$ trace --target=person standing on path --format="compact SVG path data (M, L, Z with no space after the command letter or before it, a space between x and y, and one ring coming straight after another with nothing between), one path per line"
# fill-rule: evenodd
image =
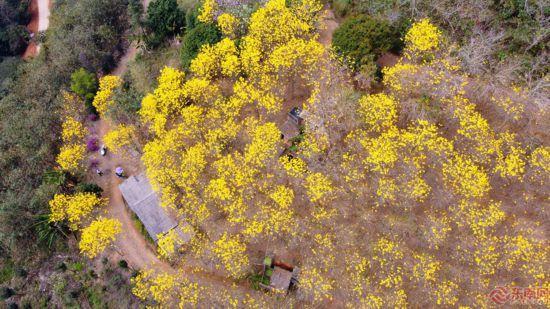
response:
M122 167L116 167L115 172L116 175L121 178L124 178L124 171Z

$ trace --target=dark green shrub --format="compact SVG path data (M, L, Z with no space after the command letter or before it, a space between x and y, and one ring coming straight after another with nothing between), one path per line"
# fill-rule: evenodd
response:
M56 269L62 272L66 271L67 269L67 265L63 262L59 262L56 267Z
M374 19L368 16L358 16L347 20L334 32L332 44L336 52L347 60L355 70L359 70L363 66L367 65L384 53L393 50L399 49L401 44L399 29L390 25L388 21Z
M98 277L94 270L92 269L91 268L88 272L88 276L93 279L94 279Z
M221 34L219 30L215 25L210 24L199 23L197 26L188 32L186 34L183 39L182 46L180 52L182 65L185 69L189 68L191 61L195 58L199 51L202 45L207 44L215 44L221 40Z
M97 195L98 196L100 196L103 191L103 190L101 187L94 183L81 183L77 185L76 190L78 192L82 192L93 193Z
M199 22L198 22L197 18L199 14L199 7L195 7L195 8L187 10L185 16L186 31L189 31L196 27Z
M30 21L30 15L28 12L28 7L31 1L0 1L0 62L2 61L2 57L9 56L16 56L23 52L27 46L29 39L29 33L25 26Z
M20 54L26 49L29 39L29 34L27 30L24 26L20 25L10 25L5 28L0 30L0 57L5 56L11 56Z
M144 10L143 5L141 0L129 0L128 3L128 13L131 26L135 29L138 29L143 26L143 20L142 18Z
M15 272L15 267L14 262L8 259L7 261L3 262L4 263L0 269L0 283L3 283L8 281L14 276Z
M84 264L81 262L76 262L69 264L69 268L74 271L77 272L79 272L83 270L84 268Z
M127 261L123 260L119 260L118 265L121 268L126 269L128 268L128 264Z
M67 178L65 172L58 170L57 170L52 169L45 172L44 173L42 181L46 184L50 184L58 186L60 186L64 184Z
M102 293L102 288L96 285L93 286L87 289L87 297L90 304L92 308L107 308L107 307L103 299L104 299L104 295Z
M19 307L17 303L9 303L7 307L9 309L18 309Z
M108 284L112 287L119 287L124 285L125 284L125 280L123 276L117 273L114 273L111 278L109 278Z
M28 273L24 268L19 266L20 267L16 267L15 271L16 275L23 278L27 277Z
M8 287L4 287L0 288L0 300L4 300L9 298L14 295L15 295L15 291L12 289Z
M20 66L23 62L20 57L7 57L0 59L0 98L6 95L9 89L9 86L13 80L18 74Z
M32 309L32 304L30 302L26 301L22 301L22 303L21 308L26 309Z
M50 221L50 217L49 213L45 213L36 216L36 220L33 226L35 230L37 237L38 243L42 246L46 248L51 249L56 242L59 238L66 235L64 229L67 229L66 225L62 222L57 222L55 223Z
M263 276L260 274L249 274L247 278L248 280L252 286L252 288L256 290L260 290L260 284L269 285L269 279L267 276Z
M69 296L73 299L77 299L80 294L81 291L77 289L76 289L69 291Z

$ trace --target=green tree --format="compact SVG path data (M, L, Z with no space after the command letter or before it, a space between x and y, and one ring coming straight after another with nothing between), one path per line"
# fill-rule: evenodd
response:
M142 27L143 21L142 17L144 10L141 0L129 0L128 5L128 15L130 22L131 26L135 29L138 29Z
M86 102L91 102L93 99L98 88L98 83L95 74L89 72L82 67L74 72L71 76L71 85L70 87L72 91L85 98Z
M184 30L185 24L185 14L179 7L176 0L155 0L149 4L147 11L147 18L145 22L147 32L145 38L145 43L149 48L154 48L162 44L165 38L171 35L175 35L180 33Z
M0 2L0 62L2 61L1 57L10 56L15 56L21 54L27 46L29 39L29 33L25 26L29 20L28 6L30 2L28 1L10 1L4 0Z
M377 58L387 51L400 49L401 41L399 31L392 26L387 21L375 19L368 16L363 15L351 18L345 21L334 33L332 44L336 52L344 57L349 61L353 68L357 70L364 66L368 65Z
M188 68L191 62L197 55L201 47L205 44L215 44L221 40L221 34L219 30L215 25L211 24L198 23L195 28L186 33L183 39L182 46L180 52L182 65L186 69Z

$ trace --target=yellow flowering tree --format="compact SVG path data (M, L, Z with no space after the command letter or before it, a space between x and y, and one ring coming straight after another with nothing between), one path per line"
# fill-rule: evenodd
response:
M79 121L72 117L68 117L62 124L62 139L65 144L76 143L81 143L85 136L87 132L83 124Z
M438 26L433 25L429 19L425 18L414 23L408 31L405 36L406 50L414 54L418 54L427 53L435 51L440 47L441 41L441 31L436 27Z
M367 130L374 132L379 132L394 125L397 119L397 104L394 98L385 94L374 94L372 95L364 96L359 101L359 105L360 107L359 112L367 126Z
M142 99L141 122L149 132L142 160L154 188L159 192L163 204L193 224L200 235L193 239L186 254L186 263L210 267L212 260L232 278L241 278L258 255L252 250L266 245L284 260L286 252L296 252L301 268L299 293L308 301L354 307L457 306L467 304L481 307L480 294L468 291L484 291L503 278L521 273L525 286L543 281L545 251L535 239L544 224L525 215L537 212L543 206L537 206L548 178L548 148L543 145L536 150L528 147L520 130L513 135L497 125L500 117L485 117L491 101L489 97L479 99L474 92L484 84L473 76L464 76L457 60L444 49L441 32L426 19L415 23L405 38L407 58L384 70L383 92L357 98L353 88L347 86L317 40L320 3L314 0L289 1L273 0L261 3L246 25L239 25L239 44L231 35L232 16L244 23L246 19L223 7L223 3L205 0L201 10L203 22L217 22L227 36L220 43L203 46L191 66L190 77L175 68L162 69L157 88ZM180 292L183 274L150 274L140 277L136 295L154 305L169 307L181 306L182 296L193 300L188 306L201 306L205 300ZM279 136L290 105L303 107L304 127L290 154ZM224 286L223 293L209 294L208 305L253 307L249 298ZM159 255L177 258L173 234L159 240ZM507 198L499 200L500 184L496 175L506 178ZM528 223L537 233L521 235Z
M332 183L329 178L321 173L310 173L306 178L306 186L309 198L314 203L321 200L326 198L334 189Z
M133 286L132 293L144 301L152 301L159 306L164 307L178 307L183 308L189 306L195 306L199 300L202 290L197 283L191 282L184 277L178 274L172 274L166 273L154 274L152 270L141 271L139 275L132 279Z
M214 19L215 12L216 12L218 8L215 0L204 0L200 9L200 13L198 17L197 18L198 20L204 23L211 23Z
M531 180L536 181L542 184L543 183L547 182L548 179L550 179L550 147L542 146L537 148L531 153L529 161L530 166L532 171L530 176Z
M61 194L56 194L52 200L49 203L51 215L50 216L50 221L55 222L67 220L70 228L73 230L77 230L81 225L82 221L90 215L94 209L106 204L106 200L98 197L92 193L77 193L73 195Z
M109 131L103 138L106 147L107 147L116 153L119 153L124 147L131 146L136 136L136 131L134 126L130 126L121 124L114 129Z
M239 20L234 16L228 13L224 13L220 15L219 15L217 19L217 23L223 34L231 38L235 36L237 29L239 25Z
M83 168L83 162L85 155L86 148L84 139L88 132L81 120L80 121L84 107L82 100L72 93L67 92L63 92L63 107L60 113L62 122L61 131L61 136L63 143L56 161L63 170L70 172L74 174Z
M244 161L254 166L260 166L264 165L266 160L273 157L278 149L276 147L280 140L280 132L276 125L270 122L255 128L252 133L252 142L245 147Z
M497 152L495 171L504 178L510 178L521 179L525 171L526 161L526 152L523 146L516 141L515 135L508 133L504 133L498 142L499 146Z
M458 155L443 165L443 175L445 180L449 187L459 194L467 198L476 198L485 196L490 189L489 179L486 173L470 159L462 155Z
M387 288L398 288L403 282L403 268L400 262L405 257L401 244L383 237L374 244L372 251L373 250L372 260L367 263L368 264L372 274L377 277L377 281L380 286Z
M56 159L56 161L63 170L73 173L77 172L84 167L82 164L85 157L86 149L85 144L68 144L70 145L65 145L61 147L60 152Z
M170 115L176 115L186 106L188 102L185 88L184 90L185 73L179 70L169 67L164 67L161 71L158 80L158 86L153 93L147 94L143 99L139 113L142 123L148 125L151 132L157 135L161 135L166 132L166 127L170 119Z
M122 81L120 77L112 75L107 75L99 79L99 89L96 94L92 103L100 115L104 115L107 111L109 107L114 103L112 99L113 91L121 85Z
M211 46L207 44L201 47L201 51L196 58L192 60L190 67L190 71L194 73L197 77L204 79L210 79L224 75L230 77L235 76L239 73L240 67L240 60L238 56L237 48L234 41L228 38L224 38L223 40Z
M457 303L458 299L457 295L458 285L450 280L445 280L437 284L435 291L434 289L435 299L435 303L438 305L442 305L453 306Z
M87 227L82 230L81 241L80 239L79 246L80 252L90 258L93 258L103 251L116 239L116 235L121 232L121 224L118 220L100 217L95 220Z
M329 278L326 273L326 269L321 269L311 265L307 265L301 272L300 277L300 288L304 290L304 292L308 294L314 302L321 303L324 301L331 300L332 298L332 293L334 289L335 281Z

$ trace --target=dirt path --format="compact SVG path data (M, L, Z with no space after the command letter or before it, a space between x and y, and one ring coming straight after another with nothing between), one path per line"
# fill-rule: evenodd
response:
M327 6L325 8L323 20L322 19L323 24L322 28L320 32L319 41L321 43L326 47L328 47L331 45L333 34L339 25L336 19L333 11Z
M118 235L114 244L116 249L106 253L112 260L122 259L126 260L131 267L139 269L150 267L164 271L174 271L166 262L162 261L157 257L154 249L146 240L134 223L131 212L127 208L118 185L123 181L114 174L114 169L118 166L122 167L127 175L134 175L140 173L140 164L139 159L122 157L108 151L106 157L94 156L99 163L99 168L104 172L104 176L98 176L92 170L91 177L104 189L103 196L109 199L109 204L105 211L107 216L119 220L122 225L122 232ZM137 48L135 44L131 44L124 55L120 59L118 64L111 74L121 76L126 72L129 63L135 56L137 52ZM93 124L90 130L101 141L103 137L110 129L108 120L100 119ZM144 0L143 4L146 9L149 2L148 0Z
M114 245L116 249L105 253L108 256L114 261L121 259L126 260L131 267L141 269L150 266L166 271L171 270L168 265L158 259L153 248L145 239L134 223L131 212L126 207L118 186L123 180L115 175L114 171L117 166L122 166L128 175L132 175L139 172L139 162L131 158L127 159L108 151L106 156L103 157L97 154L92 155L98 162L98 167L104 172L103 176L99 176L93 171L90 172L90 177L104 189L103 196L109 199L108 207L105 210L107 216L119 220L122 225L122 232L118 235ZM102 119L97 121L90 127L90 131L101 140L104 135L110 130L108 122Z
M47 30L49 26L49 18L50 14L51 4L50 0L32 0L29 8L29 12L31 16L31 20L27 27L30 33L36 36L38 32ZM26 59L34 57L39 54L40 47L35 41L31 41L27 47L27 48L22 56L23 59Z

